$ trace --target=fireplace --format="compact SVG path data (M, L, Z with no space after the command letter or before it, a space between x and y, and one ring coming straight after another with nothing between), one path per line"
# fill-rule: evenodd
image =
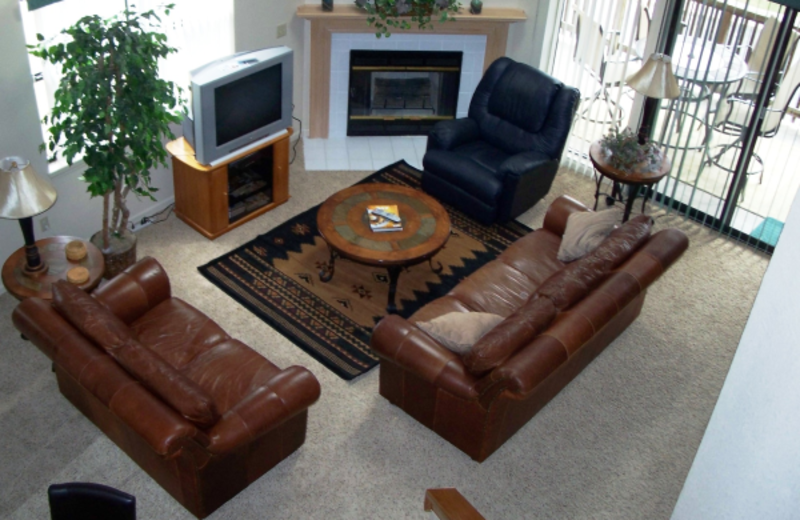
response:
M351 50L349 75L347 136L427 135L431 127L438 121L456 118L463 52L457 51L395 51Z

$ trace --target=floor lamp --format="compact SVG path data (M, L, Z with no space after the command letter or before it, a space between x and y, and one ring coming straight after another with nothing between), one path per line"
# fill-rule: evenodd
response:
M37 277L47 272L47 266L42 260L35 242L33 223L33 217L42 213L50 208L55 203L57 196L56 191L50 182L40 177L35 171L28 160L18 157L6 157L0 161L0 218L18 220L25 240L26 265L23 270L24 274L31 277Z

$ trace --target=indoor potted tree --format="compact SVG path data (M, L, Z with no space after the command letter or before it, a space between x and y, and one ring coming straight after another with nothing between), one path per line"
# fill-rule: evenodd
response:
M432 28L432 19L437 18L439 22L453 21L461 6L459 0L355 0L356 5L368 13L367 22L376 29L376 37L390 36L389 28L408 29L412 26L409 21L416 23L419 29L425 29Z
M150 170L160 164L167 167L164 138L174 138L169 125L180 122L183 102L180 87L159 77L158 61L177 51L166 43L166 36L159 31L161 19L153 10L142 12L127 9L121 14L105 20L96 15L84 17L51 41L38 34L39 45L31 46L31 53L61 67L62 74L51 113L43 119L49 126L48 147L51 153L62 153L69 165L79 156L87 166L82 179L88 183L87 190L92 197L103 197L103 214L102 229L90 239L103 251L106 262L105 278L110 278L136 261L136 236L127 228L130 213L125 200L130 193L155 200L153 193L157 190L151 183ZM173 4L164 7L164 13L168 15Z

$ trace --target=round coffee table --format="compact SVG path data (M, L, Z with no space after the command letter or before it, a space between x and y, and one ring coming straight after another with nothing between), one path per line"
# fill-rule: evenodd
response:
M321 281L326 282L333 277L336 257L340 256L362 264L386 268L389 276L389 288L387 312L396 313L395 297L398 278L402 269L431 259L446 243L450 235L450 220L445 209L436 200L424 193L407 187L380 183L357 184L334 194L320 206L317 216L318 230L328 246L331 258L319 274ZM370 229L366 208L371 205L396 205L404 228L399 231L375 232ZM443 267L434 268L431 262L431 268L438 273Z
M26 259L24 246L9 256L2 269L2 280L5 287L13 296L19 300L31 297L37 297L45 299L52 299L52 284L59 280L66 280L69 269L79 266L85 267L89 273L89 280L77 286L86 291L90 291L97 287L102 277L104 270L104 260L101 251L87 240L69 236L58 236L37 240L36 244L41 258L47 265L48 269L35 276L27 275L24 271ZM65 251L67 244L76 240L83 242L86 247L87 253L85 257L77 262L67 259Z

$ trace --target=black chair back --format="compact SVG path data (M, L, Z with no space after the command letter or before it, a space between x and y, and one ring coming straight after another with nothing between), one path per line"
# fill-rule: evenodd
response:
M51 514L51 520L136 520L136 498L131 495L110 487L93 483L73 482L71 483L53 484L48 489L48 496Z

